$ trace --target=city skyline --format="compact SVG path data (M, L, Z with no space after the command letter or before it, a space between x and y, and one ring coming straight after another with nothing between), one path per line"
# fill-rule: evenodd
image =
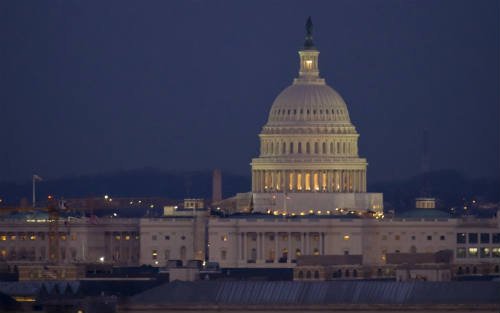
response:
M217 168L250 176L249 160L259 154L257 136L279 91L290 83L298 69L296 52L303 42L303 20L310 14L315 22L315 42L321 51L321 75L343 95L360 134L360 153L369 160L368 173L371 181L389 180L411 176L420 172L422 131L429 129L431 169L457 169L472 177L498 176L499 31L498 2L480 2L403 3L388 1L379 3L349 2L319 3L312 8L303 2L287 2L289 13L282 13L283 2L259 2L255 5L220 2L209 5L202 2L151 2L143 5L108 3L51 3L25 5L13 2L5 3L3 35L7 42L2 64L5 71L1 78L3 88L2 115L7 117L2 124L1 181L28 180L34 172L48 178L148 167L185 170Z

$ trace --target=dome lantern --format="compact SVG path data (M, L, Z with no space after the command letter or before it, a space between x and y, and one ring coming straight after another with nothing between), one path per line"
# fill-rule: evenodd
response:
M319 77L319 71L318 62L319 52L314 46L312 34L313 26L312 21L310 16L306 23L306 35L303 49L298 52L300 57L300 64L299 77L293 81L296 83L315 83L324 84L324 80Z

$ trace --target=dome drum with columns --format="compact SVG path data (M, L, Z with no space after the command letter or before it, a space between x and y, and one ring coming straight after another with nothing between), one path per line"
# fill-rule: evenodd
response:
M312 24L309 18L306 26L307 34L303 50L299 51L300 65L299 75L292 84L280 93L272 105L267 123L260 134L260 156L252 160L252 187L254 211L271 211L281 213L299 213L345 209L349 211L371 210L382 211L382 193L366 193L366 172L367 164L366 159L358 157L358 134L350 119L346 104L340 95L319 76L318 58L319 52L314 46L312 39Z

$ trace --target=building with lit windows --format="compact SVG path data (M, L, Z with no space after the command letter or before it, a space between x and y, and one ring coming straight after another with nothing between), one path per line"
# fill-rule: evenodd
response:
M410 279L428 274L435 280L447 280L459 275L500 275L500 214L490 218L463 217L456 218L436 209L434 198L418 198L415 209L394 217L383 216L383 194L366 192L366 160L358 156L357 142L359 135L351 122L345 101L319 75L318 52L312 41L312 25L309 20L304 48L299 51L300 67L298 78L276 98L271 108L268 120L260 135L260 155L252 160L252 191L232 198L233 207L228 210L223 206L229 201L222 201L216 211L225 213L211 215L200 199L186 199L183 205L164 205L162 217L124 218L119 215L98 218L76 217L59 218L57 232L51 234L49 216L23 214L0 218L0 261L12 266L49 263L70 264L102 263L117 266L166 266L169 260L178 260L184 264L191 260L216 262L223 268L294 268L295 279L392 278ZM436 261L444 250L451 257L443 264L421 264L415 269L402 270L405 260ZM140 199L126 199L128 204L141 203ZM57 254L49 256L49 248ZM240 214L229 214L236 209Z

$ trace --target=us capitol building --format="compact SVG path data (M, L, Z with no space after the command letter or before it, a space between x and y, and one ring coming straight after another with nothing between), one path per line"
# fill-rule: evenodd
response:
M252 190L222 201L215 208L227 214L212 214L200 200L187 200L181 207L165 207L164 217L147 218L100 217L96 219L71 217L58 219L58 234L49 233L49 218L34 214L0 218L0 263L15 266L52 263L67 264L103 263L118 266L150 265L163 268L169 260L189 261L193 259L216 262L223 268L294 268L295 279L317 279L372 278L413 279L419 275L434 280L448 280L461 275L500 275L500 215L490 218L463 217L454 219L446 213L435 209L432 199L420 199L417 208L399 216L384 218L382 193L367 193L367 161L358 154L358 134L350 119L347 106L341 96L320 77L318 61L319 53L312 41L312 24L309 19L304 47L299 51L300 67L298 76L291 85L279 94L272 105L267 122L260 134L260 155L252 160ZM422 272L411 274L408 268L401 274L397 274L397 268L419 261L421 265L414 267Z
M263 127L260 137L260 156L252 160L252 179L253 209L258 212L270 210L286 214L293 213L298 214L307 212L311 209L326 212L341 208L353 211L368 210L382 213L383 207L382 193L366 193L366 180L367 160L358 156L358 134L350 119L346 103L336 91L326 84L325 80L319 76L319 52L313 44L312 31L312 23L310 18L306 26L307 33L303 49L299 51L300 61L299 76L293 80L293 84L281 92L275 100L270 111L267 124Z

